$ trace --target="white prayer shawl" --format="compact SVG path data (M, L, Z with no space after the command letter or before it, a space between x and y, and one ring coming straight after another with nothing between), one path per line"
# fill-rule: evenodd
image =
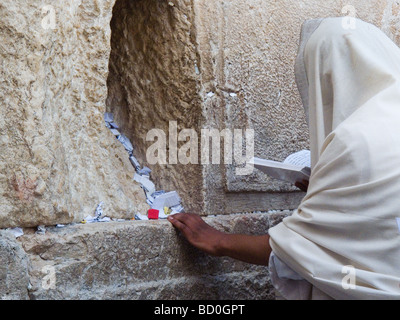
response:
M345 29L342 25L342 18L329 18L304 23L302 38L296 70L297 82L309 119L312 168L308 192L293 215L269 230L273 252L292 269L318 289L335 299L400 299L400 227L398 219L400 215L400 49L376 27L357 19L355 29Z

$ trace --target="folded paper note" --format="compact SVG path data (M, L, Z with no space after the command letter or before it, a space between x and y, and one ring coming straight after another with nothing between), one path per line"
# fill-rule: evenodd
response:
M153 202L152 208L155 209L159 210L160 212L164 212L164 207L169 207L167 208L173 207L179 205L181 200L176 191L170 191L172 192L165 193L158 196L157 196Z

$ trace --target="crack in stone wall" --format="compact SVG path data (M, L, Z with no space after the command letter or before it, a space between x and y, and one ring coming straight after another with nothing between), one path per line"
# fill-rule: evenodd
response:
M98 203L103 200L108 215L117 218L128 218L139 212L145 211L147 206L140 186L132 182L134 171L128 159L118 157L123 149L104 125L103 118L107 93L106 83L110 50L110 22L114 1L83 1L68 5L61 1L53 1L51 6L55 19L54 29L43 28L42 22L50 12L41 13L44 5L41 1L7 1L0 3L0 41L2 45L0 52L0 78L3 84L0 93L0 150L0 228L15 227L29 227L76 222L93 213Z
M118 0L113 8L111 47L112 47L109 66L107 110L113 113L122 130L135 144L136 157L140 163L151 168L157 188L168 190L177 190L183 200L184 208L199 211L202 206L202 181L200 165L190 165L174 164L168 161L169 165L151 165L147 163L146 150L153 142L146 142L147 132L152 129L160 129L168 134L169 121L178 121L178 131L184 128L198 129L201 118L201 107L198 91L199 80L195 70L195 62L197 58L192 18L193 9L190 1L174 1L173 7L166 1L140 0L134 1Z

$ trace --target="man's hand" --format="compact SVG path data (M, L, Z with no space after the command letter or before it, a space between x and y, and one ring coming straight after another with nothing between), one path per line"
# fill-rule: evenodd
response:
M303 180L301 181L297 181L295 184L296 187L305 192L309 191L308 190L309 182L308 180Z
M241 234L229 234L221 232L210 226L199 216L195 214L181 213L168 216L168 219L186 238L193 246L211 255L218 256L226 256L249 263L261 265L268 265L269 257L271 252L271 248L269 244L269 234L257 236Z
M186 238L192 245L201 250L211 255L220 256L221 254L220 250L222 238L223 238L225 234L208 225L199 215L186 213L179 213L169 216L168 219Z

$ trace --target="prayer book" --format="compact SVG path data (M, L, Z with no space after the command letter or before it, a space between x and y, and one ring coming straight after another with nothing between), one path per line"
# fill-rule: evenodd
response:
M311 172L311 167L310 150L303 150L290 155L282 162L275 161L258 158L253 158L250 163L254 164L254 167L275 179L277 179L295 184L296 182L304 180L309 180Z

